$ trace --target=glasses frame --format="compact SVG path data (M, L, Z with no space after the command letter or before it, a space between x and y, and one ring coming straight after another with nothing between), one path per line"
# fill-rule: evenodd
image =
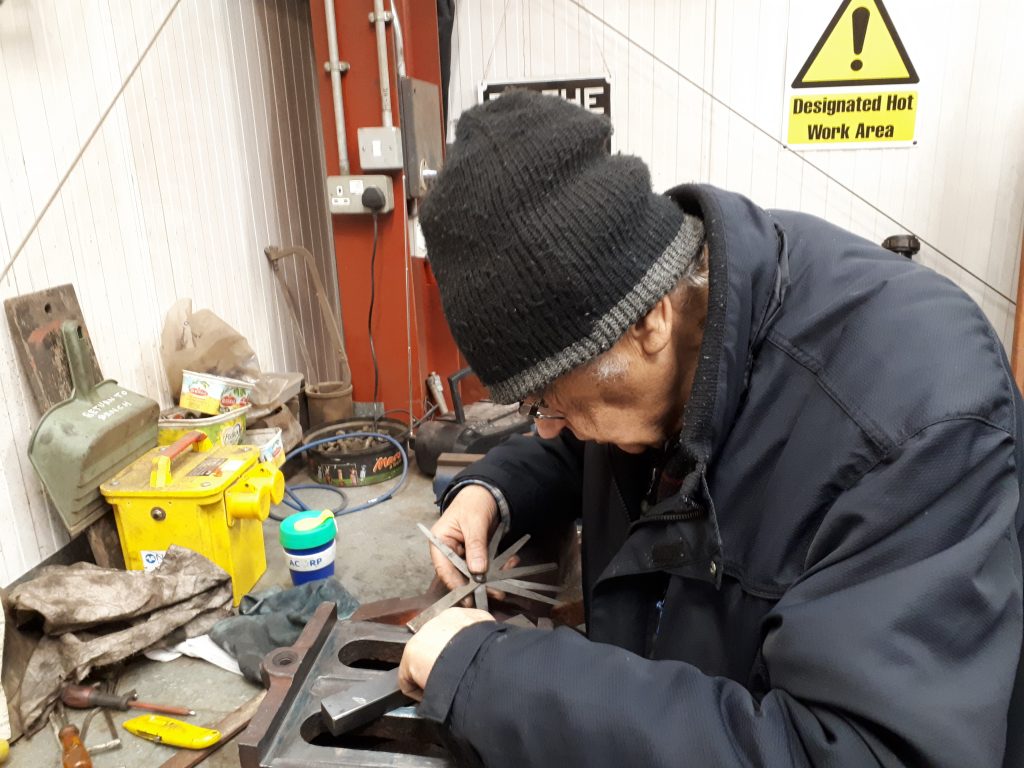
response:
M540 409L549 409L542 399L529 402L523 400L519 402L518 409L519 415L538 420L562 420L566 419L566 415L559 413L545 413Z

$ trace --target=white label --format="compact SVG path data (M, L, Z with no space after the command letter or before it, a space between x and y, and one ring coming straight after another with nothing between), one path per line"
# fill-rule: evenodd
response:
M229 460L224 462L222 469L223 474L232 475L243 467L245 462L240 460Z
M140 550L140 554L144 572L150 572L154 570L163 562L167 550L158 551L156 550Z
M122 390L117 392L111 397L105 398L101 400L88 409L82 412L82 416L89 418L96 418L101 421L107 420L110 416L119 411L133 407L133 402L124 399L130 394L127 390Z
M352 195L361 194L364 190L364 184L363 180L359 179L351 179L349 185L350 189L349 190Z
M325 567L334 561L336 552L336 542L332 542L329 547L326 549L311 555L294 555L287 552L288 560L288 566L290 570L300 572L306 572L315 571Z
M382 156L382 144L381 140L372 140L372 153L374 157L378 157Z

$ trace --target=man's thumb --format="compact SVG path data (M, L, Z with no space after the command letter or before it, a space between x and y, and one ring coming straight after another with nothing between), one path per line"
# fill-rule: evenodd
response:
M474 526L472 528L465 530L466 562L470 571L475 574L481 574L486 573L488 566L487 555L487 528Z

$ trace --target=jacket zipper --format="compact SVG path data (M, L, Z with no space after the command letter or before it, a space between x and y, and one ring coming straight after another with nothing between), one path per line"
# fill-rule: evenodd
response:
M632 522L628 531L631 533L636 528L645 523L658 522L666 522L687 521L697 519L706 516L706 510L699 507L682 513L666 514L644 517Z

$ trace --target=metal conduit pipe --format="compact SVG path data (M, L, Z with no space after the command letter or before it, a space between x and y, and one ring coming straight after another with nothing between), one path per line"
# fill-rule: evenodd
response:
M382 126L387 127L393 127L393 121L391 105L390 84L390 74L387 56L386 25L388 16L385 14L383 0L374 0L374 10L372 19L375 26L378 64L382 105Z
M395 0L391 0L390 6L390 10L392 17L395 46L396 69L398 77L405 77L407 73L404 52L404 42L400 20L396 9Z
M327 65L331 80L336 134L339 156L339 175L347 175L351 172L348 155L341 81L343 66L339 59L337 29L335 19L335 9L334 0L325 0L325 12L328 42L328 48L330 60Z

